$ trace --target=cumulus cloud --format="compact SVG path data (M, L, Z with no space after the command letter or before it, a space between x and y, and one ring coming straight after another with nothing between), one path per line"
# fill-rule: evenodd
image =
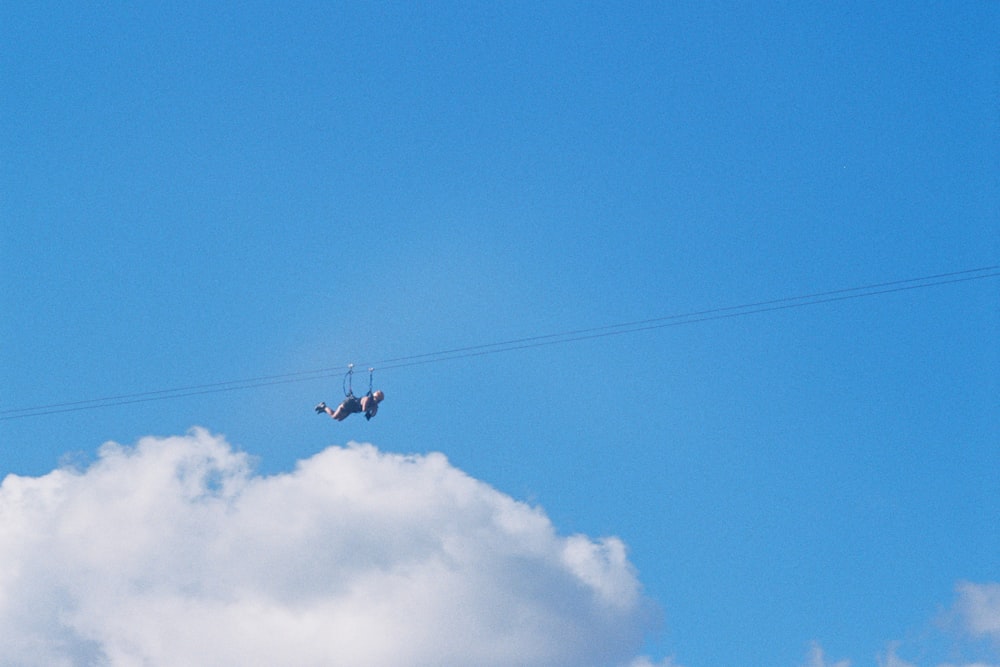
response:
M82 470L59 469L40 477L6 476L0 489L0 664L35 665L339 665L364 666L449 665L642 666L654 664L636 655L645 627L647 606L620 539L559 535L543 511L514 500L453 467L443 455L407 456L384 453L369 445L333 446L300 463L293 472L271 476L255 475L250 461L221 438L197 429L184 436L143 439L134 446L103 445L95 462Z

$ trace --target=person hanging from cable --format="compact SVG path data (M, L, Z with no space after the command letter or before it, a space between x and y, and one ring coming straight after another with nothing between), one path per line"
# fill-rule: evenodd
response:
M378 406L384 399L384 393L380 390L372 390L373 368L369 368L369 389L367 394L360 398L354 396L351 383L353 374L353 364L349 364L349 369L344 379L344 385L345 399L334 409L330 408L325 402L321 402L314 407L317 414L325 413L337 421L342 421L352 414L364 412L367 421L375 416L378 410Z

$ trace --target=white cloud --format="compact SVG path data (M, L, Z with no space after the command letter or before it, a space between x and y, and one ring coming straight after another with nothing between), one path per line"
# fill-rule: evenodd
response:
M848 660L843 660L833 663L827 662L823 648L816 642L812 642L807 662L803 663L802 667L850 667L852 663ZM890 642L887 647L885 654L877 656L877 667L918 667L917 665L900 658L896 653L902 642ZM926 664L936 667L1000 667L994 663L978 662L964 662L960 664L931 662Z
M643 637L646 609L635 574L618 538L560 537L544 513L507 496L453 468L443 455L407 456L387 454L365 445L328 449L300 463L294 472L267 477L255 475L246 456L201 429L184 437L142 439L134 448L108 444L100 448L98 460L82 471L59 469L39 478L8 476L0 487L0 664L37 665L337 665L366 666L447 665L650 666L648 659L634 657Z
M809 655L806 663L803 664L803 667L850 667L851 664L849 660L843 660L833 663L827 662L823 649L817 642L813 642L810 647Z
M667 658L659 662L653 662L648 656L645 656L634 659L630 664L629 662L628 667L682 667L671 658Z
M988 637L1000 643L1000 583L989 583L979 584L964 582L957 586L959 598L956 607L964 622L966 628L974 637Z
M896 653L899 644L898 642L894 642L889 645L885 658L880 658L878 663L880 667L916 667L916 666L898 657Z

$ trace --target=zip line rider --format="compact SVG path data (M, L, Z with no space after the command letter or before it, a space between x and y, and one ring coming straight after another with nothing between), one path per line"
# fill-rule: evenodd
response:
M364 412L366 420L369 420L377 414L379 404L384 398L384 393L380 390L372 391L372 377L373 369L369 369L370 375L369 390L367 394L360 398L354 396L350 383L353 373L353 363L345 377L345 398L336 409L332 409L323 402L316 405L315 410L317 414L325 413L337 421L342 421L352 414Z

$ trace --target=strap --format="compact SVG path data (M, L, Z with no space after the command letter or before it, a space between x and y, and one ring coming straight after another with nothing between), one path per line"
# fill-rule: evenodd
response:
M348 370L345 375L342 383L345 395L349 397L353 397L352 379L353 375L353 368L354 364L352 363L348 365Z

